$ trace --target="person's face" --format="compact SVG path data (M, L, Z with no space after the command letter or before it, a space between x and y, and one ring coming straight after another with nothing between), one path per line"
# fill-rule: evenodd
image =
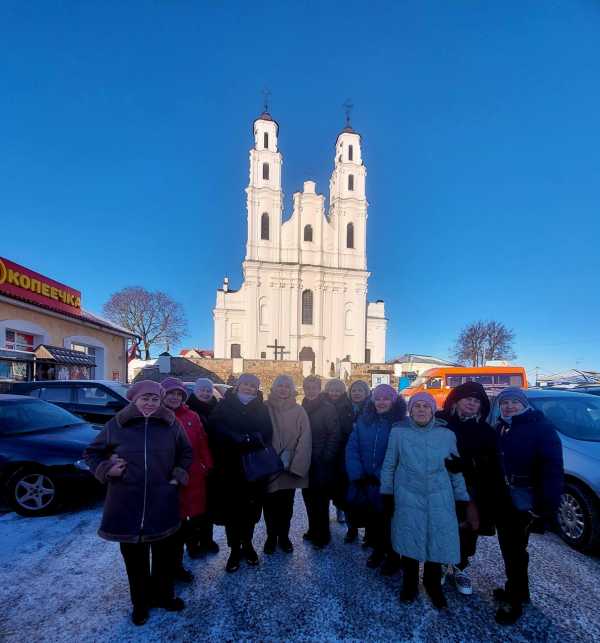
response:
M308 400L312 400L316 399L319 395L321 391L321 387L320 382L314 380L304 381L303 388L305 396Z
M411 408L411 412L410 415L414 422L420 426L424 426L428 424L431 420L433 416L433 411L430 405L423 401L418 400Z
M238 385L238 392L244 395L256 396L258 392L258 388L250 382L244 381Z
M279 382L274 388L274 392L277 397L281 399L289 399L292 395L292 388L288 382Z
M524 411L525 407L521 401L517 399L513 398L504 398L500 403L500 407L501 413L503 417L511 417L520 413Z
M366 392L362 386L356 386L351 388L350 394L352 402L356 404L360 404L365 400L367 396Z
M460 415L465 416L473 416L479 413L481 406L481 402L478 398L474 397L466 397L459 400L456 404L457 409Z
M183 402L184 397L181 391L175 389L167 392L164 397L164 403L170 410L175 410L179 408Z
M144 417L147 417L153 414L159 408L161 403L161 399L159 395L147 393L140 396L135 400L134 404Z
M194 392L195 396L201 401L205 402L209 402L213 396L213 389L205 386L200 387L195 387Z
M335 402L339 399L344 395L344 390L339 387L333 387L327 391L327 393L330 399Z
M388 412L392 407L394 401L390 398L378 398L374 400L375 409L378 414L382 414Z

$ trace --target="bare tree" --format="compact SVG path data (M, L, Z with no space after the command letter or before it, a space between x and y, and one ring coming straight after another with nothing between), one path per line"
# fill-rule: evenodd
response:
M483 366L487 360L511 360L516 358L513 348L514 332L498 321L477 321L464 328L461 332L452 351L458 362L475 367Z
M154 345L164 346L167 351L187 333L187 323L182 306L163 292L150 292L139 286L125 288L113 294L103 308L104 315L109 319L129 330L139 336L145 352L145 359L150 359L150 348Z

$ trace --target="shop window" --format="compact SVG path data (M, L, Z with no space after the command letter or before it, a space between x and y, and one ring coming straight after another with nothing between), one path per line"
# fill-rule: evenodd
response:
M97 348L93 346L83 345L85 344L71 343L71 349L77 351L82 352L92 357L96 361L97 352ZM71 376L70 379L94 379L96 376L96 368L86 367L84 368L88 368L87 374L88 373L87 377L76 378Z
M33 352L34 348L34 335L27 334L14 330L7 329L6 334L5 345L6 349L26 351Z
M24 362L9 360L0 360L0 380L7 380L20 382L21 381L26 381L29 379L28 374L28 363Z
M307 325L313 325L313 294L311 290L305 290L302 294L302 324Z

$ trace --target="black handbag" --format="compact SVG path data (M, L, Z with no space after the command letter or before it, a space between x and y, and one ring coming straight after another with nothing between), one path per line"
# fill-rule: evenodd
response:
M522 476L512 475L509 481L507 478L510 496L514 507L518 512L528 512L533 509L534 499L534 490L532 486L530 486L531 480L529 476Z
M248 482L264 481L283 472L284 468L283 462L275 450L271 445L265 445L262 437L260 437L261 447L255 450L247 452L242 454L242 466L245 478Z

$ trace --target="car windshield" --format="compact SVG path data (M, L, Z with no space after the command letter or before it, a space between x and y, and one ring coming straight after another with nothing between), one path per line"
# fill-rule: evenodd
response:
M422 375L418 377L409 385L411 389L412 388L418 388L424 386L426 382L430 379L430 376L426 376Z
M551 421L562 434L578 440L600 442L600 400L583 395L572 394L568 396L535 398L531 399L532 404L539 410L543 412L547 419Z
M107 384L107 387L114 391L119 395L124 398L126 398L126 396L128 389L126 386L118 382L111 382Z
M0 435L11 435L27 433L42 429L51 429L63 427L67 425L81 424L83 420L55 405L31 398L24 398L23 400L0 403Z

